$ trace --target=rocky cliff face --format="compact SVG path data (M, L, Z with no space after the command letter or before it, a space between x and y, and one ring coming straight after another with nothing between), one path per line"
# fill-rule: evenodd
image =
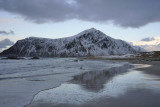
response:
M20 56L31 56L50 57L61 57L80 56L101 56L108 55L127 54L136 53L136 50L130 45L124 41L120 40L114 39L106 35L100 31L93 28L84 31L74 36L65 38L55 39L51 39L41 38L31 37L21 40L17 41L17 43L10 48L6 50L1 53L1 56L7 56L11 55Z

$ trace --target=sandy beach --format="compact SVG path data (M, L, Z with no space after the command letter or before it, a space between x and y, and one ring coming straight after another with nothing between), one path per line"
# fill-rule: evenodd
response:
M97 59L83 60L71 58L67 59L57 59L59 60L46 59L34 61L30 61L22 60L24 64L20 65L21 60L17 61L11 61L1 60L3 65L5 69L1 68L4 74L10 70L5 68L5 66L8 66L7 63L11 66L13 74L0 75L0 94L0 98L2 99L0 102L0 106L5 107L24 107L22 106L32 107L86 107L90 106L97 107L99 106L104 107L107 105L110 107L117 107L118 105L125 106L130 106L134 104L138 103L137 107L141 107L143 104L146 107L151 107L148 102L155 106L160 105L159 101L155 100L154 101L148 98L153 98L160 99L160 93L156 94L152 91L154 90L156 92L160 90L159 84L159 78L160 74L159 69L160 61L143 61L129 60L115 60ZM134 100L145 96L147 93L148 97L145 99L141 100L141 104ZM31 66L35 67L34 68L35 72L22 72L24 68L29 70L33 69ZM143 64L139 66L142 68L132 69L134 65L131 64ZM56 105L54 105L53 99L59 103ZM59 66L60 62L65 64L63 66ZM48 98L45 93L50 93ZM20 67L18 72L17 66L21 66ZM149 67L144 67L147 65L152 65ZM32 68L27 68L26 66L30 66ZM127 100L128 103L122 103ZM39 69L40 65L43 69ZM74 91L72 87L76 87ZM44 93L42 97L40 93ZM50 99L50 103L46 101ZM147 79L140 78L142 77L147 78ZM82 102L86 100L88 102ZM135 86L138 87L136 90ZM150 87L152 85L155 87ZM57 96L55 100L55 95ZM113 103L116 101L118 103ZM47 65L43 65L47 63ZM81 97L78 95L82 95ZM62 103L66 102L66 104Z

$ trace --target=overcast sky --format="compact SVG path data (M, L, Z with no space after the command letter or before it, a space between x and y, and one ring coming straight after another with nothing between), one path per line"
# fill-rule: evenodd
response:
M104 32L106 34L114 38L126 40L130 41L135 40L140 40L143 38L150 36L160 36L160 11L159 13L160 7L160 0L0 0L0 40L7 38L11 39L14 41L31 36L43 37L50 38L57 38L71 36L76 34L82 31L93 27Z

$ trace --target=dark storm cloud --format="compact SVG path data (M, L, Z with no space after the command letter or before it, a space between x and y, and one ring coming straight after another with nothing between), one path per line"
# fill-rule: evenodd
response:
M159 22L160 20L160 11L159 13L160 7L160 0L0 0L0 9L6 11L17 14L22 15L25 19L30 20L37 23L52 22L59 22L71 19L77 19L95 22L104 23L110 21L121 26L128 27L138 27L154 22Z
M0 35L14 35L14 31L10 30L9 32L5 31L0 31Z

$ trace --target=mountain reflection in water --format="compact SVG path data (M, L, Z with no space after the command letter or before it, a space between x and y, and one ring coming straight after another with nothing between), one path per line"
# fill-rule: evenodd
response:
M106 83L113 80L112 79L112 78L117 75L125 73L130 69L128 68L132 68L135 66L133 65L125 64L124 66L112 68L107 70L97 71L92 71L88 72L75 76L74 76L73 80L69 81L74 84L78 84L84 88L82 89L88 90L86 91L98 92L102 90L105 86Z

